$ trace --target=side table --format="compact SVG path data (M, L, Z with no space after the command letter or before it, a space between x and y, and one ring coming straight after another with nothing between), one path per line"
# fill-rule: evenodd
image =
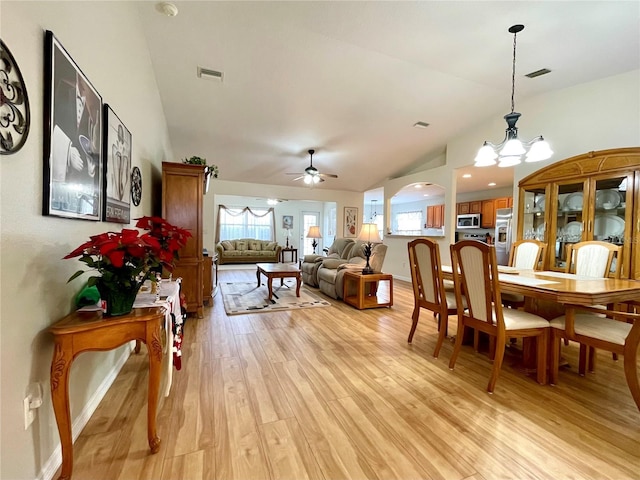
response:
M285 255L285 253L290 253L291 257L291 263L297 263L298 261L298 249L296 248L291 247L289 248L283 248L280 253L280 263L285 263L284 259Z
M147 413L148 442L152 453L157 453L161 442L156 431L156 418L161 367L163 352L161 336L161 326L165 318L165 309L161 307L135 308L130 314L114 317L103 317L101 311L77 311L70 314L47 329L54 337L54 347L50 377L52 402L61 441L62 457L61 480L67 480L71 478L73 463L73 450L69 398L69 373L72 362L81 352L93 350L101 351L114 349L132 340L141 340L147 344L149 355L148 415Z
M358 309L362 309L384 307L389 307L393 305L393 275L384 273L362 274L361 270L349 270L344 273L343 296L344 302L353 306ZM380 289L380 282L388 282L388 288Z

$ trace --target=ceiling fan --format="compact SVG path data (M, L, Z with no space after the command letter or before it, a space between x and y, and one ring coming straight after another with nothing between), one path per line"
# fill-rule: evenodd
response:
M292 180L298 180L303 179L304 183L310 185L316 184L325 181L323 177L330 178L338 178L338 176L334 174L324 174L319 172L313 165L313 155L315 152L315 150L311 149L307 151L310 155L310 166L305 169L303 173L289 173L286 175L296 175L298 176Z

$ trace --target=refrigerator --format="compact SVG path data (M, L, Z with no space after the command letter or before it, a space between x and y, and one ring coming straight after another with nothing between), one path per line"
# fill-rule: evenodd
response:
M512 226L513 208L506 208L504 209L497 209L496 214L495 233L494 237L496 256L498 265L508 265L511 246L513 237L512 236Z

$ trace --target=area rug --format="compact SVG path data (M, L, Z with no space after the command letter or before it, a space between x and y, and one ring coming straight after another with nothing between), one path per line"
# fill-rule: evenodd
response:
M273 293L272 300L268 301L268 291L266 282L259 287L256 282L233 282L229 283L221 282L220 284L225 310L228 315L283 311L297 309L331 306L331 303L316 296L301 286L300 297L296 297L295 281L285 281L285 286L280 286L280 281L276 278L273 283Z

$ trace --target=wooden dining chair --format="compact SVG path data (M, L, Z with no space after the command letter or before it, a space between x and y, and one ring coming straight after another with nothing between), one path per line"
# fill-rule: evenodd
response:
M600 241L583 241L567 246L567 257L565 272L583 276L603 278L609 277L620 278L622 259L622 246ZM595 371L595 349L581 344L579 359L579 375L584 375L587 369L591 371ZM602 311L614 306L597 306ZM569 344L569 340L565 334L564 339L565 346ZM618 360L617 353L613 352L613 359Z
M509 261L509 266L524 270L538 270L542 269L544 254L546 247L546 243L533 239L523 239L513 243L510 250ZM503 305L512 308L519 308L523 307L525 303L525 299L523 295L508 293L503 293L501 297Z
M456 297L454 292L445 291L442 275L439 247L438 243L420 237L408 243L408 252L414 298L414 308L412 316L412 326L408 338L408 343L411 343L417 326L421 308L433 312L438 324L438 337L433 356L437 358L448 329L448 316L457 313Z
M615 245L607 242L597 241L585 241L567 245L567 250L565 272L583 276L603 278L611 276L619 278L621 273L620 266L621 264L622 246ZM614 264L613 272L611 268Z
M603 349L624 356L624 373L633 398L640 411L640 388L638 379L637 364L638 347L640 342L640 314L614 311L607 311L607 317L602 315L602 310L598 308L575 305L566 305L567 308L580 309L573 316L573 321L564 315L551 321L551 349L550 378L551 384L557 384L561 341L567 335L581 344L594 349Z
M541 384L545 384L547 379L547 350L549 330L549 322L543 318L524 311L502 307L495 251L495 247L473 240L456 242L450 246L455 290L457 305L458 328L454 349L448 366L453 369L461 348L466 326L489 334L495 342L495 351L491 376L487 388L488 393L493 392L503 361L507 338L535 337L537 348L537 381ZM462 291L464 290L468 309L462 308Z

